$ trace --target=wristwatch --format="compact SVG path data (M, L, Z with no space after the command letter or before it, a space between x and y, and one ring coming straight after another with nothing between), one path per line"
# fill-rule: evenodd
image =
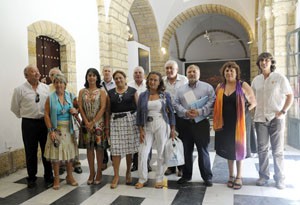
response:
M279 111L283 114L286 114L286 111L283 110Z

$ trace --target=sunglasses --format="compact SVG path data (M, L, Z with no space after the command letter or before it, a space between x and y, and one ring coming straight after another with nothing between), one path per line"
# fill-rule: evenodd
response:
M37 92L36 94L35 101L37 104L40 100L40 96Z
M120 95L119 93L118 100L117 102L120 103L123 101L123 95Z

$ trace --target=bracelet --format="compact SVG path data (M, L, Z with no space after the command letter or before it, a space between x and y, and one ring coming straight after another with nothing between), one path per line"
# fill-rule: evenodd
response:
M55 128L51 127L52 128L48 128L48 133L55 131Z
M283 114L286 114L286 111L283 110L279 111Z

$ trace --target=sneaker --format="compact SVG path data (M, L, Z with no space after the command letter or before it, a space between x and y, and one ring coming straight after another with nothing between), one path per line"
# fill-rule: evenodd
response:
M82 173L82 168L80 167L75 167L74 170L75 173L80 174Z
M284 189L286 186L283 180L280 180L276 181L276 188L282 190L280 189Z
M268 179L263 178L260 178L256 181L256 185L259 186L263 186L267 184L268 184Z

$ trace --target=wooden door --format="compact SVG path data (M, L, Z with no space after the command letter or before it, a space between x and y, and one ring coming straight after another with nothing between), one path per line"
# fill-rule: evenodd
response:
M38 36L36 39L36 44L37 62L37 66L41 74L41 78L46 78L46 83L50 85L51 81L48 75L51 68L55 67L59 67L61 70L60 65L60 44L56 41L53 39L46 36Z

